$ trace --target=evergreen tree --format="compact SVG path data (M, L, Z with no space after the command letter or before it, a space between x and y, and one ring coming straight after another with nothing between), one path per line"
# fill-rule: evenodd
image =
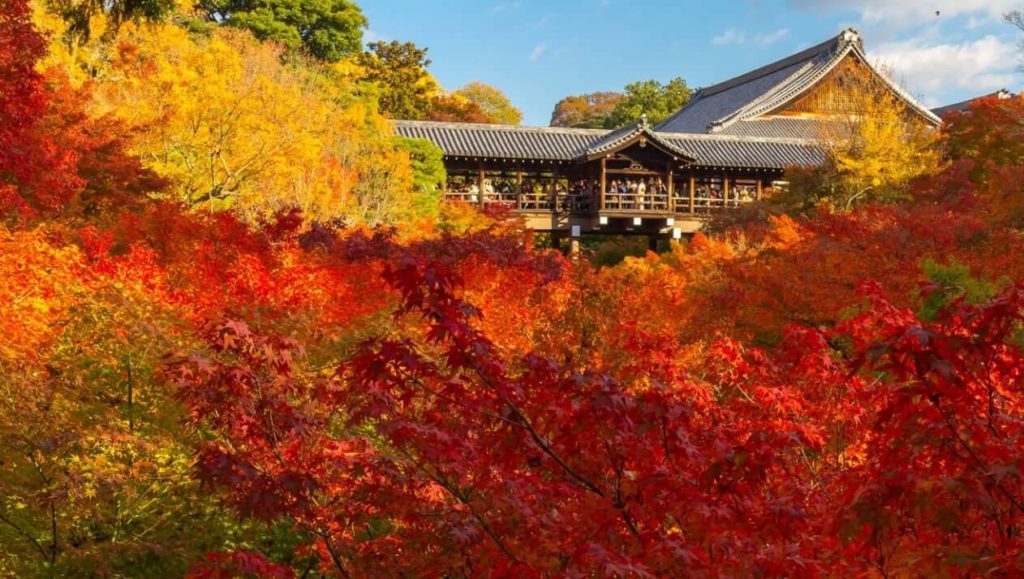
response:
M359 7L349 0L200 0L198 7L210 20L250 30L258 38L276 41L293 50L302 50L321 60L332 62L359 52L362 46L362 30L367 26L367 20ZM146 0L152 2L164 0Z

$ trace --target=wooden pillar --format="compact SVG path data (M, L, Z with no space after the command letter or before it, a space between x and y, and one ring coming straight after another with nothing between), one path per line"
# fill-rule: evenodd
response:
M606 158L602 157L600 161L600 187L599 210L604 210L606 206L607 179L606 170Z
M561 252L561 242L562 236L561 232L556 231L552 231L550 235L551 235L551 248Z
M522 172L521 168L517 168L516 173L516 204L518 209L522 209L523 202L522 199L523 192L522 189Z
M691 173L689 180L689 211L691 214L695 213L695 178Z
M485 195L484 188L485 176L485 172L482 163L478 167L478 188L479 192L478 197L478 203L482 208L485 204Z
M558 203L559 205L559 196L558 192L559 184L559 177L560 177L557 164L552 168L553 182L551 192L551 200L550 198L551 211L556 214L559 210Z
M667 175L667 192L668 198L667 205L668 211L673 213L675 212L674 191L674 174L671 163L669 163Z
M762 180L760 176L757 180L757 189L756 194L759 201L762 199L763 189Z
M723 185L722 196L723 203L723 207L726 207L728 205L729 197L729 180L728 176L723 175L722 181Z

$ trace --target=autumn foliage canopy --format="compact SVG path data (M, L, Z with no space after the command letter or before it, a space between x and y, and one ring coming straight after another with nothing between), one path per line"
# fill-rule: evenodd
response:
M902 203L875 202L738 226L604 269L539 248L512 224L456 206L424 220L409 158L393 146L377 113L322 69L284 69L272 50L233 29L198 40L161 24L124 28L110 62L118 74L79 83L72 66L55 57L25 0L0 8L0 572L17 576L365 577L392 576L822 577L1013 576L1024 574L1024 491L1020 449L1024 444L1024 262L1018 198L1020 158L987 146L1024 120L1022 99L981 103L948 123L943 138L950 161L941 174L911 182ZM188 195L239 175L192 172L187 155L210 150L215 127L186 99L181 106L141 81L152 72L167 90L239 113L216 127L251 126L280 111L241 107L239 87L336 115L335 128L277 125L256 136L272 145L279 129L296 131L294 167L280 163L277 151L224 137L225 166L266 154L218 205ZM220 50L229 66L200 83L176 76L181 61L207 67L205 48Z

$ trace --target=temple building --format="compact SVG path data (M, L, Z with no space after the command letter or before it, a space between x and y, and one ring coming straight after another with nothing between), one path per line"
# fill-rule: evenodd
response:
M992 93L976 97L963 101L947 105L932 109L932 113L943 118L946 114L953 112L967 112L972 104L986 98L994 98L1000 100L1005 100L1013 98L1014 94L1004 88Z
M823 43L724 82L698 89L682 109L653 127L644 119L614 130L511 126L421 121L395 121L397 134L432 141L443 151L448 176L445 198L483 205L502 204L520 213L530 228L572 238L595 233L648 235L652 240L696 231L710 214L756 200L781 183L786 167L815 165L823 161L821 138L827 125L850 113L850 91L855 79L868 78L896 96L922 122L937 127L942 121L869 63L859 33L850 28Z

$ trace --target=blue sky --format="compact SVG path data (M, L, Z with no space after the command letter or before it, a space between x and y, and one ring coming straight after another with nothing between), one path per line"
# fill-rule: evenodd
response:
M680 75L693 87L708 85L742 73L822 41L851 25L860 31L871 59L894 69L896 78L928 106L945 104L1003 88L1019 92L1024 85L1018 42L1024 35L1001 20L1001 14L1016 8L1024 10L1024 0L741 0L737 1L623 0L359 0L370 22L366 40L408 40L429 48L430 70L446 89L452 90L476 79L501 88L524 113L524 125L547 125L554 104L564 96L604 90L619 90L630 81L654 78L663 81Z

